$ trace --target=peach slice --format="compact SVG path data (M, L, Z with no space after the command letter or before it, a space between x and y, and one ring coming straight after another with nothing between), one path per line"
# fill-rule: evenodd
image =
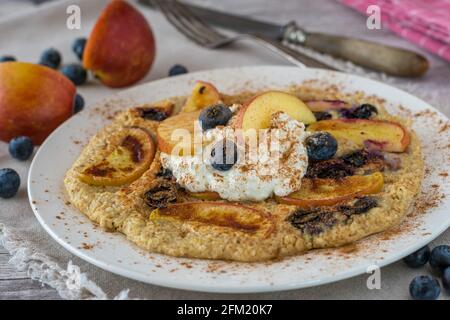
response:
M125 1L119 0L114 0L103 10L95 25L87 42L83 57L83 64L86 69L91 70L100 81L107 86L115 88L128 86L133 84L142 79L149 71L153 63L155 56L155 40L150 26L144 16L132 6Z
M369 143L373 149L375 147L378 149L389 152L404 152L410 142L410 136L407 130L400 124L392 121L380 120L352 119L337 119L333 120L323 120L310 125L307 131L326 131L332 134L337 140L350 140L362 148Z
M331 206L336 204L359 196L378 193L382 190L384 183L383 175L379 172L372 173L374 174L363 176L351 176L340 179L304 179L300 190L285 197L276 197L277 201L281 203L295 205L301 207L306 207Z
M182 110L185 112L190 112L200 110L206 107L216 104L220 102L221 98L220 94L216 87L210 83L202 81L197 81L193 89L191 94L188 98Z
M353 107L352 106L351 104L341 100L310 100L308 101L304 101L305 103L311 111L316 112L323 112L331 110L349 109Z
M311 111L300 99L293 95L279 91L269 91L253 97L249 102L247 102L237 115L237 127L243 129L244 131L250 129L262 129L269 128L272 114L281 111L287 114L293 118L306 124L316 122L315 116Z
M186 202L170 205L167 207L153 210L150 215L150 219L154 221L161 219L176 219L186 221L192 221L207 225L233 229L241 232L252 233L262 232L267 236L274 228L273 220L269 214L261 210L244 205L235 203L215 202Z
M79 174L79 178L82 182L93 185L104 186L116 186L130 183L137 179L149 168L155 153L155 146L153 140L147 132L139 128L125 128L116 133L111 139L109 145L104 149L105 157L95 163L83 168Z
M194 154L195 146L194 136L196 133L196 125L200 133L201 130L198 124L198 120L201 110L193 112L184 112L174 116L170 117L162 122L157 129L157 140L160 151L171 155L173 150L178 156Z
M36 145L41 144L50 133L73 114L74 101L76 89L72 82L60 73L50 68L35 64L19 62L0 63L0 139L8 143L12 138L23 135L30 137Z
M216 200L220 200L221 198L219 194L215 192L206 191L204 192L188 192L189 196L190 196L197 199L203 200L207 200L211 201Z

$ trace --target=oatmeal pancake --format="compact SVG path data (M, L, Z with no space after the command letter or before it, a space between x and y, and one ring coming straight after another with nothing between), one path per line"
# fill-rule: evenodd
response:
M299 254L308 250L341 246L385 230L400 223L404 219L415 196L419 192L424 170L420 143L407 121L388 114L380 101L373 97L326 92L304 86L292 88L286 91L250 92L232 96L219 93L211 83L198 82L190 97L171 99L125 110L91 139L66 175L64 182L70 202L95 223L109 231L121 233L141 248L153 252L182 257L244 261L263 261ZM273 159L270 152L253 164L247 158L247 142L231 141L232 130L246 131L264 129L278 139L276 149L279 159ZM184 149L184 154L171 152L177 147L169 138L172 132L180 128L192 132L198 129L203 138L202 153L196 153L195 148Z

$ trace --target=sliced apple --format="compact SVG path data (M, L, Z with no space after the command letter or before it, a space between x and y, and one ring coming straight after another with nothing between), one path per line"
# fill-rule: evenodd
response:
M216 87L210 83L202 81L197 81L193 89L191 94L187 100L182 110L182 111L186 112L190 112L200 110L206 107L216 104L220 102L221 98L220 94Z
M250 233L262 232L266 235L272 231L274 227L273 221L268 213L251 207L239 204L219 202L186 202L170 205L167 207L153 210L150 215L150 219L154 221L162 219L174 219L186 221L192 221L208 225L233 229L239 231Z
M302 122L308 124L316 122L315 116L311 111L300 99L293 95L279 91L269 91L253 97L249 102L247 102L237 115L237 127L243 129L244 131L250 129L265 129L270 127L271 114L278 112L284 112L294 119Z
M164 120L157 128L157 140L160 151L169 154L173 152L178 156L194 154L195 147L194 140L196 126L201 134L201 130L198 124L198 120L201 110L193 112L184 112Z
M349 109L353 107L352 106L351 104L341 100L308 100L310 101L305 101L305 103L311 111L316 112L323 112L331 110Z
M216 200L220 200L221 198L219 194L215 192L212 192L207 191L203 192L188 192L189 196L190 196L197 199L203 200L207 200L211 201Z
M300 190L291 194L286 197L276 197L277 201L281 203L295 205L301 207L331 206L336 204L359 196L378 193L382 190L384 183L383 175L379 172L377 172L370 175L362 176L351 176L338 179L304 179Z
M155 150L154 142L147 132L138 128L126 128L118 131L110 140L110 144L104 148L105 155L101 160L89 165L81 170L79 174L79 178L82 182L93 185L104 186L116 186L130 183L140 177L149 167L154 158Z
M380 120L352 119L336 119L332 120L325 120L314 123L308 127L308 131L326 131L332 134L338 141L349 140L362 148L369 143L373 149L374 148L389 152L404 152L410 142L410 136L407 130L400 124L392 121Z

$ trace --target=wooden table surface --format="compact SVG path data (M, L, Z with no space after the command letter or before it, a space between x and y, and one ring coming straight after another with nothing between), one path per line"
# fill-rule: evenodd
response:
M42 286L39 282L31 280L24 271L18 271L10 264L8 262L11 257L7 251L0 245L0 299L60 299L57 291L47 286ZM22 0L1 0L0 7L0 17L3 17L9 14L18 12L22 10L27 10L33 7L32 1Z
M31 279L25 271L17 271L12 265L8 263L11 257L9 253L0 245L0 300L5 299L61 299L58 294L57 291L51 288ZM0 18L4 17L9 14L18 13L19 11L31 9L33 5L32 5L30 0L0 0ZM442 79L447 82L448 76L443 74L439 79Z
M37 281L31 280L25 271L18 271L10 264L8 262L11 257L9 253L4 248L0 246L0 300L9 299L23 299L21 300L33 299L37 300L42 299L60 299L60 298L56 290L47 286L43 286Z

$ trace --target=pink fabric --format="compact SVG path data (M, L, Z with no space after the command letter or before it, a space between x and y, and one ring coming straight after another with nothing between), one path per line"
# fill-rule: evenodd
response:
M365 14L369 5L378 5L381 10L382 24L401 36L435 54L449 61L450 61L450 0L338 0L341 2Z

